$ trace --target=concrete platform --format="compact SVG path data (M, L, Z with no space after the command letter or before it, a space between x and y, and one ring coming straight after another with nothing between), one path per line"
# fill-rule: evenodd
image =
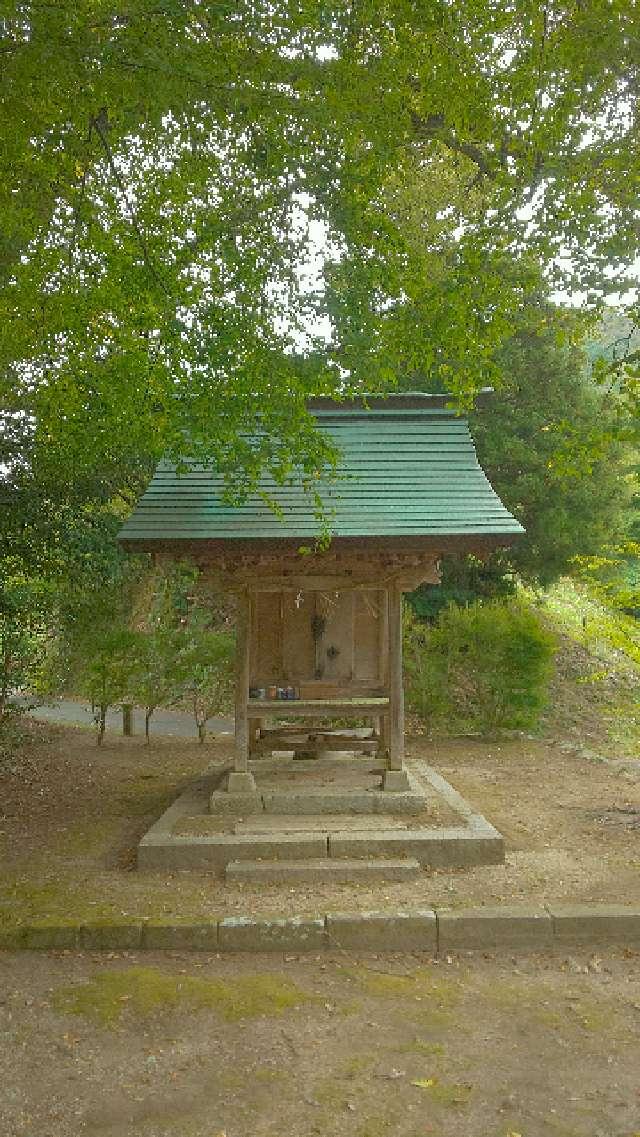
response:
M301 882L305 879L303 870L293 866L300 862L324 862L308 868L313 879L340 880L338 863L360 861L365 876L364 864L375 862L415 861L423 868L457 868L504 862L504 842L502 836L434 770L419 761L407 763L414 801L422 803L420 813L393 813L394 794L378 791L388 809L382 813L338 810L313 814L309 809L292 812L267 812L263 793L260 805L234 811L229 803L226 813L210 814L208 805L214 793L230 798L217 788L225 771L212 772L183 793L144 836L138 847L138 869L161 871L198 870L224 875L230 863L260 862L268 866L260 879ZM322 761L312 761L317 785L310 787L310 802L327 796L318 777L338 783L343 774L336 759L329 759L323 772L317 769ZM273 779L277 764L264 770L263 785ZM233 869L230 879L247 878L248 869ZM379 769L366 762L365 775L375 777ZM346 771L348 780L354 778L354 770Z
M413 814L423 813L434 799L433 792L406 773L391 771L399 777L390 781L385 765L349 755L333 756L311 760L297 761L289 755L281 757L277 765L255 761L251 763L252 794L236 793L234 778L248 776L229 774L227 785L220 785L213 790L209 802L209 810L213 814L234 812L254 813L262 811L274 814L380 814L384 813ZM386 788L382 783L386 777Z

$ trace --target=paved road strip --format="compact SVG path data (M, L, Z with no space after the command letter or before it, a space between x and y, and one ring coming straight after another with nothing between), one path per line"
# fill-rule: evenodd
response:
M50 703L33 706L25 697L22 701L29 706L28 715L36 720L62 725L72 725L90 727L94 725L95 719L89 703L71 699L56 699ZM151 737L180 737L197 739L198 733L193 716L181 711L158 709L151 718ZM214 736L234 734L234 724L232 719L225 717L215 717L207 721L207 733ZM122 734L122 712L120 708L110 708L107 713L106 722L107 730ZM133 727L135 735L144 735L144 711L136 707L133 711Z

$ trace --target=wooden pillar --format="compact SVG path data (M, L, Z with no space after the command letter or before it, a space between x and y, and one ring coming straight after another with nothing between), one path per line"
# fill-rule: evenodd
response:
M404 700L402 654L402 591L398 583L392 582L388 588L388 674L389 708L388 722L389 766L383 777L383 789L400 791L408 788L408 781L403 768L404 750Z
M404 700L402 666L402 593L396 584L390 584L388 593L389 630L388 634L389 652L389 750L389 768L393 770L401 770L404 754Z
M378 749L378 757L389 759L389 715L380 716L380 735Z
M249 681L249 649L250 645L249 626L249 598L246 592L238 593L237 602L236 633L236 678L235 701L235 772L246 772L248 768L248 746L249 742L247 708Z
M227 785L228 791L239 792L255 791L255 782L248 770L249 746L249 726L247 708L250 672L250 603L248 593L243 591L237 595L236 640L235 735L235 755L234 770L229 776Z

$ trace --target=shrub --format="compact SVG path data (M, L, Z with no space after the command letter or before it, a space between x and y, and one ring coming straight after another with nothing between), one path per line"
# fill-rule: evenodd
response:
M554 638L541 624L534 612L522 600L477 602L465 608L453 604L444 610L433 625L422 624L410 611L405 615L405 665L407 684L407 705L436 728L458 733L491 733L502 730L525 729L534 726L546 702L555 644Z
M176 658L175 675L183 693L192 707L200 742L204 742L207 720L214 715L225 712L231 704L234 687L234 673L235 639L230 633L211 629L207 626L207 618L205 613L202 619L193 619L176 637L181 645Z
M104 633L101 629L93 640L87 639L83 644L86 663L84 671L80 673L80 692L90 698L95 709L95 719L98 745L102 744L105 732L107 711L111 706L131 701L131 691L134 685L136 673L139 667L140 635L117 625L111 630Z
M478 600L485 601L496 599L506 600L516 594L516 581L502 555L504 551L498 550L490 559L482 560L472 555L443 557L441 569L441 580L439 584L424 584L407 596L408 603L420 619L434 621L443 609L453 604L464 607Z
M46 588L40 581L32 582L23 577L6 575L0 579L0 726L6 718L14 718L27 705L16 700L15 695L24 695L25 690L33 688L38 682L46 649Z

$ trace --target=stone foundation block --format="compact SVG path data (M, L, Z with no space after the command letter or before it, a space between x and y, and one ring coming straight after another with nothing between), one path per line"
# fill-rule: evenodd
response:
M248 917L230 917L219 922L218 937L218 946L220 951L291 951L296 952L321 950L327 947L325 924L322 918L255 919Z
M138 847L137 862L139 870L186 870L191 869L222 872L228 861L242 859L304 859L312 857L327 857L327 838L321 834L308 836L282 835L267 836L251 834L238 834L212 837L187 837L145 838Z
M122 924L95 923L83 925L79 928L78 939L78 947L82 950L113 951L138 949L141 945L142 929L140 923Z
M244 815L262 812L263 808L262 798L255 792L241 792L222 790L215 790L209 797L209 813L217 815L237 814Z
M367 791L321 792L264 791L262 795L265 811L274 814L319 815L392 813L419 814L425 807L426 798L410 792L390 794L380 789Z
M402 832L380 830L364 833L351 833L347 830L332 833L329 838L329 855L333 857L370 857L378 855L415 857L423 865L433 867L466 867L489 864L502 864L504 860L504 842L501 836L491 837L461 829L424 831L408 829Z
M241 883L245 882L273 884L288 883L337 883L353 881L399 881L415 879L420 876L421 868L415 859L389 859L379 858L370 860L362 859L349 860L324 857L298 861L234 861L227 864L225 876L229 882Z
M226 790L230 793L257 793L257 787L255 779L252 773L248 771L231 771L228 775L226 785Z
M173 950L204 951L209 952L218 950L218 921L205 924L144 924L142 931L142 948L146 950Z
M429 909L419 912L390 914L371 912L355 914L328 914L326 919L329 947L358 951L422 951L435 952L437 948L437 923L435 911Z
M397 792L407 792L412 788L406 771L402 770L389 770L384 771L382 778L382 788L384 791Z
M553 926L549 914L542 909L525 907L489 909L462 909L454 911L437 911L439 951L474 949L508 948L532 950L542 950L553 947Z
M558 945L565 944L587 945L592 944L604 945L609 944L640 944L640 907L631 908L621 905L587 905L557 904L549 907L553 925L555 940Z

